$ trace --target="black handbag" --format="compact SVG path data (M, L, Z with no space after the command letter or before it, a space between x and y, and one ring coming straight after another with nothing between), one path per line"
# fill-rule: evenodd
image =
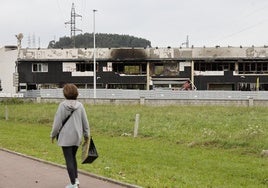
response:
M83 147L82 150L82 152L86 152L84 158L82 160L82 164L91 163L98 158L98 155L96 147L92 138L91 136L88 150L87 152L87 144L84 143L82 147ZM83 157L83 154L82 155Z

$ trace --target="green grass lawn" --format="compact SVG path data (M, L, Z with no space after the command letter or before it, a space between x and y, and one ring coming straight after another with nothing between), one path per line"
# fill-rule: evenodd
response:
M80 169L100 175L144 187L201 187L268 187L268 158L262 158L259 153L264 149L268 149L268 108L262 107L184 106L169 106L161 107L130 105L85 105L89 120L92 134L100 156L93 164L79 165ZM49 136L57 104L36 104L30 103L8 104L9 119L5 120L5 103L0 103L0 147L5 148L57 163L64 164L61 148L55 144L51 144ZM136 114L140 114L139 134L137 138L133 138L133 132ZM78 158L80 163L81 149Z

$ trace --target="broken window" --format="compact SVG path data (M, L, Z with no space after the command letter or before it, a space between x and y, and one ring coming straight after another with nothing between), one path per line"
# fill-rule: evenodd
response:
M76 71L78 72L93 71L94 71L94 64L90 63L77 63L76 66Z
M32 66L32 72L48 72L48 64L46 63L33 63Z
M113 63L112 65L112 69L116 72L120 74L137 75L146 74L146 64L138 64L134 63L136 64L130 63Z
M158 76L163 75L164 71L164 67L163 64L155 64L154 67L154 75Z
M235 67L235 63L233 62L196 62L194 66L194 70L197 71L234 71Z
M239 67L238 65L239 70L239 74L262 74L266 73L267 75L268 71L268 62L242 62L244 63L239 63Z

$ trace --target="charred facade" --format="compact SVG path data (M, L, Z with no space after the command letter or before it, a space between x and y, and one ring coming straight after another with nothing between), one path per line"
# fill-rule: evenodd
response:
M157 89L167 89L178 90L182 89L185 82L190 81L191 85L191 89L206 90L268 90L268 48L264 47L237 48L233 47L216 48L110 48L112 49L104 48L96 49L96 78L97 88L126 89L138 89L142 90ZM19 90L29 90L45 88L57 88L61 87L66 83L74 83L80 88L93 88L93 49L22 49L17 60L19 80Z

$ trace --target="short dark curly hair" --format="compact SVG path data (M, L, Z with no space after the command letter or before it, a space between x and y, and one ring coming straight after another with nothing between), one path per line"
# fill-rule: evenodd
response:
M76 86L77 85L71 84L65 84L63 88L63 93L65 98L71 100L76 100L78 96L78 90Z

